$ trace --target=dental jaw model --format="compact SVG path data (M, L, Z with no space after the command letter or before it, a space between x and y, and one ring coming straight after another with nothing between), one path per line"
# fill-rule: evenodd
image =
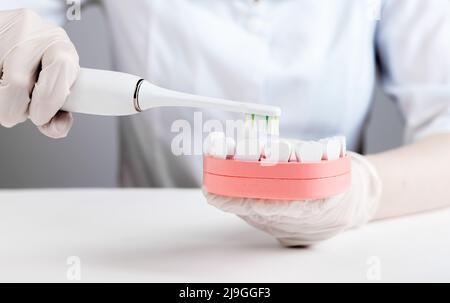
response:
M315 141L288 140L275 138L264 143L255 138L247 138L236 143L234 139L227 137L222 133L213 133L207 139L207 145L204 157L204 186L206 191L213 194L241 198L247 198L271 200L306 200L327 198L344 192L349 188L351 180L351 157L347 155L345 137L333 137Z

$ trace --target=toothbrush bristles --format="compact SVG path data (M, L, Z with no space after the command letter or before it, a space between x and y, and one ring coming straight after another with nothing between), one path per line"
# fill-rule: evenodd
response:
M258 129L264 131L269 135L279 136L279 118L275 116L265 116L253 114L246 114L245 117L245 123L246 127L252 127L250 128L256 127L261 129ZM260 122L264 121L264 123Z

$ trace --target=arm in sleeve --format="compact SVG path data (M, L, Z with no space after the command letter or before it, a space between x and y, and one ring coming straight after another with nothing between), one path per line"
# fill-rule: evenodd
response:
M405 141L410 142L438 133L450 133L450 0L385 0L377 32L376 41L381 70L382 84L387 94L395 99L406 122Z

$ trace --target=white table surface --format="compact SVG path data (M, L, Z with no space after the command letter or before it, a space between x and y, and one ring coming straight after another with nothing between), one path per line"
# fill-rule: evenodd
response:
M376 260L380 262L381 281L450 281L450 209L404 218L373 223L362 229L349 231L315 247L307 249L285 249L270 237L254 229L236 217L221 212L207 205L199 190L96 190L50 190L0 191L0 282L67 282L67 257L76 255L81 261L81 282L268 282L369 281L366 275L374 269L372 261Z

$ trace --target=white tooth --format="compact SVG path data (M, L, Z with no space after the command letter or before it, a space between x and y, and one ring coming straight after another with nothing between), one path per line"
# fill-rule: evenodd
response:
M228 137L226 138L227 156L230 157L234 157L236 149L236 143L234 139L230 137Z
M298 161L295 151L292 151L291 154L289 161L290 162L298 162Z
M340 145L340 157L345 157L347 154L346 137L344 136L336 136L335 139L339 141Z
M206 154L210 155L216 158L225 159L229 156L233 156L235 151L235 146L236 146L235 142L233 138L225 137L225 134L220 132L212 132L208 137L206 141Z
M281 140L276 140L269 143L264 147L264 153L265 157L264 161L269 162L287 162L290 160L291 156L292 147L289 141L288 140L280 139Z
M309 142L301 142L297 143L295 152L298 160L303 163L308 163L319 162L322 160L323 154L323 146L321 143L312 141L307 141Z
M220 132L214 131L216 132L210 132L207 137L206 142L208 142L208 143L213 141L217 138L225 138L225 134L224 132Z
M225 134L222 132L210 132L207 138L204 142L204 153L208 155L212 155L215 144L216 141L225 138Z
M330 161L339 159L341 151L341 145L339 139L335 138L327 138L319 141L322 144L323 148L323 160L330 160Z
M239 140L236 145L235 159L237 160L244 161L259 161L260 158L263 151L263 145L259 140L250 138L250 139Z

